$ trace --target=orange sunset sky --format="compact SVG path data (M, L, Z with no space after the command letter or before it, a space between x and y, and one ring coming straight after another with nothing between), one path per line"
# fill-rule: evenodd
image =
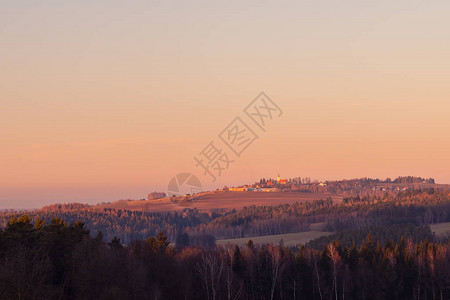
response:
M0 134L0 208L32 208L56 202L80 202L93 203L127 198L138 199L155 190L164 191L171 177L182 171L195 173L206 189L253 182L262 177L309 177L320 180L365 177L383 178L410 175L435 178L438 183L450 183L450 1L110 1L0 1ZM219 141L217 135L237 116L245 118L243 109L263 90L285 113L271 122L265 133L254 127L259 137L213 184L195 165L194 157L211 141Z

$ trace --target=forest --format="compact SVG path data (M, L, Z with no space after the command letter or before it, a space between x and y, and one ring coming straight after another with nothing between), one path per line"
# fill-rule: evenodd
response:
M148 212L103 208L76 203L51 205L41 209L21 212L7 211L0 212L0 299L231 299L237 300L284 299L450 299L450 247L449 236L435 236L429 225L450 221L450 189L427 184L421 187L372 193L351 193L338 203L331 198L273 206L251 206L236 210L201 212L194 208L173 212ZM316 223L321 223L330 234L298 246L285 246L283 239L276 244L253 244L252 237L266 235L308 231ZM216 238L249 238L245 246L229 244L223 246L215 245ZM362 181L358 181L363 190L372 190Z
M360 197L360 196L344 198L343 203L336 204L330 199L274 206L251 206L238 211L232 211L217 217L207 223L200 224L188 230L190 232L199 232L221 238L249 237L262 235L309 231L311 223L325 222L327 231L338 232L353 230L363 230L367 232L391 230L398 241L402 234L408 234L410 230L404 231L407 224L414 227L437 223L450 222L450 190L428 188L426 189L409 190L396 193L385 193L382 197L374 196ZM361 238L356 240L356 235L352 242L361 243Z
M446 222L450 222L450 189L428 187L395 192L386 192L380 196L349 196L344 198L342 202L336 203L330 198L326 199L273 206L250 206L242 209L214 212L203 212L189 208L173 212L147 212L95 207L84 204L56 204L37 210L25 212L33 221L41 219L48 223L54 218L60 218L69 223L80 221L93 233L101 231L108 242L116 235L123 243L127 244L135 240L142 240L161 231L173 242L183 233L190 235L193 239L211 236L217 239L237 238L309 231L312 223L325 223L325 230L342 234L342 231L361 230L365 232L384 230L386 226L398 225L395 236L390 234L391 238L399 239L407 225L418 226ZM17 216L18 212L0 212L0 227L4 228L10 218ZM354 238L353 242L359 244L362 240ZM408 229L404 234L411 233Z
M176 236L186 228L194 227L200 224L208 222L217 215L213 214L200 213L194 209L185 209L184 211L167 213L161 212L155 212L151 213L138 211L109 209L98 209L87 204L71 203L69 204L54 204L38 210L27 211L26 214L34 220L40 218L48 223L54 218L60 218L69 223L80 221L93 232L101 231L104 235L106 240L110 240L115 236L121 239L124 243L128 243L134 240L147 238L148 236L157 234L159 231L163 231L168 236L170 240L174 241ZM8 212L0 213L0 227L5 227L9 218L16 216L18 212Z
M28 215L12 217L0 232L0 298L5 299L215 299L337 299L450 299L450 244L428 240L414 241L410 238L400 238L398 242L388 239L383 241L377 240L370 234L358 245L343 245L337 240L325 244L319 249L303 246L295 251L282 245L254 245L251 239L243 248L232 245L206 247L188 246L179 243L172 248L165 234L160 232L143 240L136 240L124 246L117 237L107 243L100 231L92 235L82 222L67 223L55 217L48 223L39 218L34 223Z

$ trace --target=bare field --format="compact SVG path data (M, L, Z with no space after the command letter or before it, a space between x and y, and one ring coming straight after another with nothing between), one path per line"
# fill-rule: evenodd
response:
M324 199L331 197L334 201L338 202L342 201L342 196L336 194L322 193L283 192L205 192L198 196L194 203L188 201L186 202L180 200L183 198L165 198L154 200L131 201L127 200L121 200L106 204L96 205L99 207L145 211L173 211L182 209L183 207L196 208L202 211L208 211L214 209L241 209L246 206L274 206L282 204L289 204L297 202L303 202ZM173 202L182 202L177 205Z
M219 245L236 244L240 246L246 245L248 241L251 240L256 244L278 244L282 239L286 246L295 246L300 244L304 244L314 239L318 238L322 236L327 236L332 234L332 232L327 232L323 231L325 223L317 223L315 224L311 224L312 231L306 232L293 233L276 235L272 235L252 237L241 238L233 239L225 239L215 241ZM445 223L439 223L430 225L431 231L435 233L437 236L446 237L450 235L450 222Z
M437 235L435 236L446 237L450 235L450 222L446 222L448 223L439 223L430 225L431 231L435 233Z
M332 232L314 231L310 231L308 232L292 233L286 234L252 237L233 239L228 239L218 240L215 242L219 245L225 245L229 244L241 246L245 245L250 240L252 240L254 244L271 244L278 245L282 239L285 246L294 246L304 244L314 239L332 234Z

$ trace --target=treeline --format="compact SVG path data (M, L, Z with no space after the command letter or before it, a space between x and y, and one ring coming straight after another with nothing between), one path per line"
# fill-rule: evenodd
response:
M228 238L236 238L307 231L309 231L311 223L325 222L326 226L325 230L334 232L338 231L391 226L397 224L412 224L416 226L423 224L431 224L443 222L450 222L450 191L428 188L394 193L385 193L383 197L374 196L370 197L347 197L340 203L334 203L331 198L315 201L274 206L251 206L238 211L233 211L218 217L209 222L190 229L189 232L199 232L215 236L219 239Z
M310 178L304 178L298 177L289 179L287 183L277 183L276 180L263 178L258 182L252 185L254 187L263 186L261 187L275 186L285 191L319 193L334 193L349 196L354 196L358 195L363 196L378 196L383 195L384 192L389 191L396 193L404 189L416 189L425 187L446 188L445 186L436 186L434 178L426 178L410 176L401 176L394 179L388 178L384 180L379 179L365 178L321 182L315 181L311 181Z
M392 241L380 242L369 235L360 245L343 246L339 241L331 242L319 250L302 247L297 253L283 246L268 245L260 246L254 245L251 241L244 247L233 246L204 248L198 247L170 247L166 236L162 233L123 246L117 238L105 243L101 232L91 236L82 222L67 224L59 219L53 219L48 225L39 219L34 223L26 216L10 219L5 229L0 231L0 297L7 299L212 299L256 300L269 299L450 299L450 244L437 244L425 240L418 242L402 238L397 242Z
M393 180L394 183L422 183L435 184L435 180L432 178L425 178L410 176L400 176Z
M234 210L216 218L208 223L202 224L188 230L192 233L199 232L215 236L217 239L230 238L237 238L253 236L269 235L296 232L309 231L311 223L320 222L324 220L324 215L332 212L334 204L331 198L324 200L316 200L309 202L304 202L274 206L254 206L246 207L238 211Z
M353 244L359 247L369 234L377 241L386 241L388 240L396 243L400 242L404 237L410 239L415 243L419 243L424 240L433 241L437 239L431 231L430 226L425 224L417 225L410 223L404 224L396 224L380 226L363 227L354 229L340 230L330 235L318 238L307 243L305 246L309 248L320 249L326 245L338 239L342 245L349 246Z
M394 196L387 193L384 198L374 197L359 197L345 198L343 202L340 206L342 210L337 209L336 213L327 216L327 230L332 231L336 231L381 226L390 226L396 224L406 224L411 223L416 225L425 224L431 224L445 222L450 222L450 191L446 190L426 189L422 189L402 192Z
M379 196L359 196L345 197L341 203L335 203L331 198L306 202L273 206L252 206L241 209L224 212L204 213L194 209L186 209L176 212L150 212L132 211L108 208L98 208L82 204L56 204L26 213L34 220L40 218L48 223L55 217L61 218L70 223L80 221L93 232L102 231L108 241L116 236L127 244L135 240L143 239L160 231L165 232L170 241L175 241L176 237L185 232L193 236L200 237L204 235L213 236L218 239L247 237L309 231L312 223L326 222L326 231L338 231L380 227L397 224L412 224L417 225L450 222L450 190L430 188L425 188L398 192L386 192ZM16 212L2 212L0 216L0 227L5 227L9 218L15 216Z
M187 228L194 227L200 224L209 222L219 215L216 213L210 214L198 212L196 209L188 209L178 212L146 212L104 208L101 209L84 204L74 203L69 204L56 204L45 207L39 210L35 210L26 212L29 217L33 220L41 219L48 223L54 218L60 218L65 220L69 223L79 221L85 224L86 227L93 232L101 231L107 240L109 240L116 236L126 243L136 240L144 239L161 231L165 232L169 239L174 241L176 237ZM4 228L9 219L17 215L17 212L5 212L0 215L0 227Z

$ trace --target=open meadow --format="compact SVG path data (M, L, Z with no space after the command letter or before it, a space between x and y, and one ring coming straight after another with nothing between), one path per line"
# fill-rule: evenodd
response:
M441 237L445 237L443 238L450 236L450 222L445 222L447 223L441 223L431 224L430 227L432 232L436 234L436 236Z
M179 210L184 207L189 208L196 208L201 211L208 211L216 209L241 209L246 206L273 206L283 204L291 204L297 202L302 202L331 198L338 203L342 201L342 196L337 194L323 193L291 192L209 192L199 194L194 201L184 201L182 197L168 198L164 198L153 200L121 200L110 203L97 205L99 207L153 212L160 211L172 211Z
M235 244L239 246L243 246L250 240L252 240L254 244L272 244L276 245L280 244L281 239L285 246L292 246L303 245L310 241L320 237L325 236L332 234L332 232L316 231L308 231L310 232L289 233L287 234L271 235L252 237L241 238L233 239L228 239L218 240L215 242L219 245Z

